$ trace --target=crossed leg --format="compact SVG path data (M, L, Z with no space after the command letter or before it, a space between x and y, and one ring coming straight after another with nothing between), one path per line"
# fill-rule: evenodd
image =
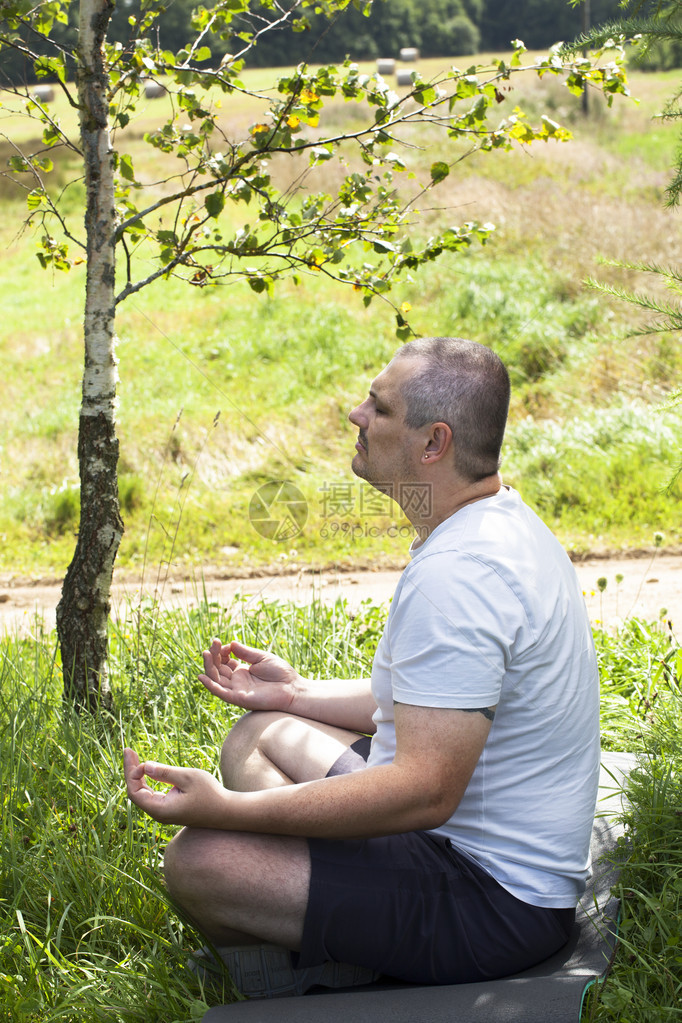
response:
M310 881L310 860L307 841L299 838L184 827L167 846L165 857L166 884L172 897L216 946L268 942L294 950L300 949ZM252 712L243 716L233 727L224 743L221 755L221 770L225 786L242 792L292 784L324 777L338 758L358 737L354 732L286 714L271 712Z

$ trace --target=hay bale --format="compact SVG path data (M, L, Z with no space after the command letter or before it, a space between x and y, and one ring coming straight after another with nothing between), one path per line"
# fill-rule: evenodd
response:
M378 73L383 75L387 74L391 75L395 73L395 69L396 61L393 59L379 58L376 63Z
M34 100L41 103L49 103L54 101L54 89L52 85L43 83L44 84L37 84L31 88L31 95Z
M162 98L166 93L166 88L158 82L148 79L144 81L144 94L147 99Z
M396 81L398 86L413 86L412 72L408 69L398 69L396 73Z
M406 47L400 49L400 60L404 62L414 62L418 60L420 55L418 48L412 47Z

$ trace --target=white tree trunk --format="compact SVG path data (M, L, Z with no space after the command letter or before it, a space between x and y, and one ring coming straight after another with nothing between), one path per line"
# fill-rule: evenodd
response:
M81 506L78 540L73 559L66 574L56 618L63 663L65 695L81 707L110 707L110 693L107 677L107 636L113 568L123 531L118 498L118 443L115 430L117 368L115 341L114 163L110 137L107 94L109 85L103 54L103 44L113 7L109 0L80 0L78 92L86 190L87 277L84 322L84 368L78 444Z

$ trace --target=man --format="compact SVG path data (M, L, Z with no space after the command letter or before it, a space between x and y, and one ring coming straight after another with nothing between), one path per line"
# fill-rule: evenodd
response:
M433 338L407 343L373 382L366 400L349 414L359 433L352 471L399 502L417 531L410 559L397 588L369 680L311 681L272 654L216 640L204 656L203 684L218 698L250 710L229 733L220 758L224 787L206 772L140 763L133 751L125 751L130 799L157 820L186 825L166 849L165 872L170 893L209 938L245 992L262 996L303 991L312 984L342 985L384 975L421 983L456 983L508 975L541 961L566 942L585 881L598 778L599 746L597 672L590 627L574 570L555 538L499 476L499 458L509 400L508 374L499 359L485 346L459 339ZM144 776L174 785L170 792L153 791Z

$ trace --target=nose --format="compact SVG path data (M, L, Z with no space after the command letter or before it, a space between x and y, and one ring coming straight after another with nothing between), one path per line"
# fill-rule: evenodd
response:
M364 402L357 406L348 414L348 418L351 423L360 428L366 427L367 423L367 417L364 410L367 403L367 399Z

